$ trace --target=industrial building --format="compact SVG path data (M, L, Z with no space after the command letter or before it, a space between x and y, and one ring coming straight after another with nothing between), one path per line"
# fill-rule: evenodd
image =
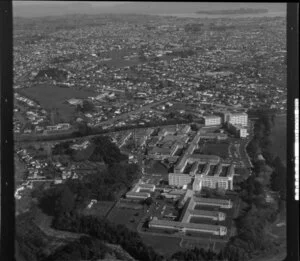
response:
M168 229L174 230L180 232L194 232L209 233L213 235L224 236L227 234L227 229L225 226L204 224L196 223L191 223L192 217L209 219L216 221L224 221L226 218L226 214L222 212L218 211L210 211L194 209L199 205L217 206L221 208L231 208L232 204L230 200L211 199L203 198L198 197L194 196L192 191L188 190L185 194L188 195L188 199L185 204L179 221L159 220L155 217L149 223L149 228Z
M238 125L247 126L248 124L248 114L244 112L227 112L221 111L223 112L217 112L216 114L219 116L221 116L222 122L223 123L229 123L234 125Z
M147 184L141 183L139 182L134 186L132 190L127 193L126 194L126 198L131 199L145 199L151 197L151 193L155 191L156 187L154 184Z
M142 192L135 192L131 191L127 193L126 194L126 198L130 199L134 199L143 200L152 196L151 195L150 193Z
M228 135L224 133L208 133L204 132L206 133L201 133L201 139L208 140L226 140L228 137Z
M247 113L230 113L228 123L235 125L239 125L246 126L248 125L248 117Z
M185 223L189 223L192 217L196 217L203 218L211 219L215 221L224 221L226 217L226 214L222 212L218 211L214 211L200 210L195 209L196 206L201 204L202 203L198 204L197 197L196 197L192 195L191 196L185 204L180 220Z
M211 155L197 154L193 154L196 149L198 149L200 138L202 134L200 130L195 136L189 146L186 150L184 154L178 161L174 168L174 172L168 174L169 185L174 186L182 186L192 184L193 186L193 190L200 191L202 187L217 188L223 188L227 190L232 190L233 188L234 165L229 166L228 164L221 164L221 159L219 156Z
M240 138L244 138L248 136L247 128L246 128L242 125L238 125L230 124L229 122L228 126L228 130L233 133L236 137Z
M214 206L227 209L232 208L233 205L231 200L223 199L208 198L198 197L193 197L193 207L194 209L196 205L203 205L210 206Z
M221 122L221 118L220 116L212 115L210 116L206 116L202 117L204 118L204 125L207 126L214 126L221 125L222 121Z
M225 226L215 225L202 224L190 223L186 223L175 221L163 220L159 220L155 217L154 219L149 222L149 227L152 228L169 229L174 230L180 232L193 232L208 233L213 235L224 236L227 234L227 229Z

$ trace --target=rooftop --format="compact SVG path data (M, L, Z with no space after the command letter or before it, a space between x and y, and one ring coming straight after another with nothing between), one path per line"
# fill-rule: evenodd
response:
M218 231L224 226L215 225L201 224L191 223L179 222L175 221L163 220L154 219L149 223L153 225L164 226L171 226L175 228L182 229L180 228L193 229L200 229L214 231Z

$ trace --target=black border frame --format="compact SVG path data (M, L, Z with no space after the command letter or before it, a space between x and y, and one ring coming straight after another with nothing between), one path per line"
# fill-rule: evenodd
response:
M1 187L1 242L0 246L1 256L1 260L15 260L14 252L15 224L15 211L14 188L14 154L13 131L13 58L12 54L13 50L13 36L12 32L13 28L12 19L12 1L5 0L0 2L0 87L1 99L0 103L1 109Z

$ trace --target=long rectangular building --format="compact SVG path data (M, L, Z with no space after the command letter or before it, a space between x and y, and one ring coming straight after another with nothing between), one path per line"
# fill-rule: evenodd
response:
M208 233L214 235L225 236L227 233L227 229L225 226L213 225L204 224L188 223L180 222L176 221L160 220L154 218L154 219L149 222L149 227L151 228L172 229L183 232L195 232Z
M193 204L198 205L216 206L220 207L221 208L232 208L232 201L230 200L223 199L209 198L197 197L193 197ZM194 205L193 209L195 207Z

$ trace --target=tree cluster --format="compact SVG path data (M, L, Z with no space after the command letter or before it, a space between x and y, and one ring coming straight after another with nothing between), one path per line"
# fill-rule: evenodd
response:
M254 137L247 147L247 150L251 158L255 158L258 154L262 154L265 159L265 163L261 162L254 162L254 169L255 173L262 174L263 168L267 165L273 168L273 171L271 175L271 190L280 192L281 199L285 200L286 196L286 168L279 156L275 157L272 151L272 142L270 136L273 126L274 126L275 116L272 112L266 111L268 112L261 112L259 119L256 123L254 127Z
M37 190L34 190L32 195L39 199L39 204L42 210L49 215L54 216L63 213L69 213L80 207L88 201L92 199L103 200L115 200L123 190L125 192L138 177L140 173L138 165L134 164L118 164L109 165L107 169L95 174L86 175L82 180L72 179L68 180L66 183L52 187L49 189L41 191Z
M94 260L106 258L105 257L107 253L111 252L109 248L100 240L87 236L83 236L74 242L70 242L60 248L43 260L46 261L50 261L69 260L73 261L88 260Z
M83 113L89 113L95 111L95 105L91 102L87 100L84 100L81 105L77 105L77 111L79 111Z
M73 160L78 161L88 160L100 162L104 161L106 164L110 165L115 163L124 161L128 160L128 156L121 153L119 149L115 144L111 142L110 138L106 136L100 136L90 140L91 144L85 150L79 151L74 150L70 147L73 143L70 141L63 142L56 144L52 151L53 155L66 155L71 156Z
M122 225L115 225L109 222L108 220L96 217L90 216L80 216L75 214L70 216L62 215L55 219L53 224L55 228L74 232L79 233L83 233L95 237L100 240L103 240L110 243L119 245L133 257L138 260L151 261L158 261L163 260L161 256L157 255L152 248L145 245L139 235L135 232L131 231Z
M89 160L94 161L103 161L107 164L109 165L127 160L129 160L127 156L122 154L117 146L113 143L111 141L107 136L101 136L92 139L92 143L96 146L95 147L94 151Z
M16 233L15 237L16 251L16 258L19 260L33 261L42 260L47 255L46 250L48 247L51 239L42 232L36 225L33 220L31 213L27 212L22 214L17 217L16 222Z
M217 254L211 250L206 250L202 248L201 249L197 248L194 248L194 249L183 251L177 252L171 256L171 261L180 261L184 260L195 261L215 261L219 260Z
M220 256L231 261L246 261L252 258L254 253L258 252L267 251L274 248L274 245L270 238L266 233L266 227L275 221L279 210L273 205L267 203L265 199L265 187L256 179L255 174L250 176L247 180L240 184L241 189L240 196L248 205L244 210L243 214L238 217L235 221L238 232L236 236L232 237L225 247L220 253Z

